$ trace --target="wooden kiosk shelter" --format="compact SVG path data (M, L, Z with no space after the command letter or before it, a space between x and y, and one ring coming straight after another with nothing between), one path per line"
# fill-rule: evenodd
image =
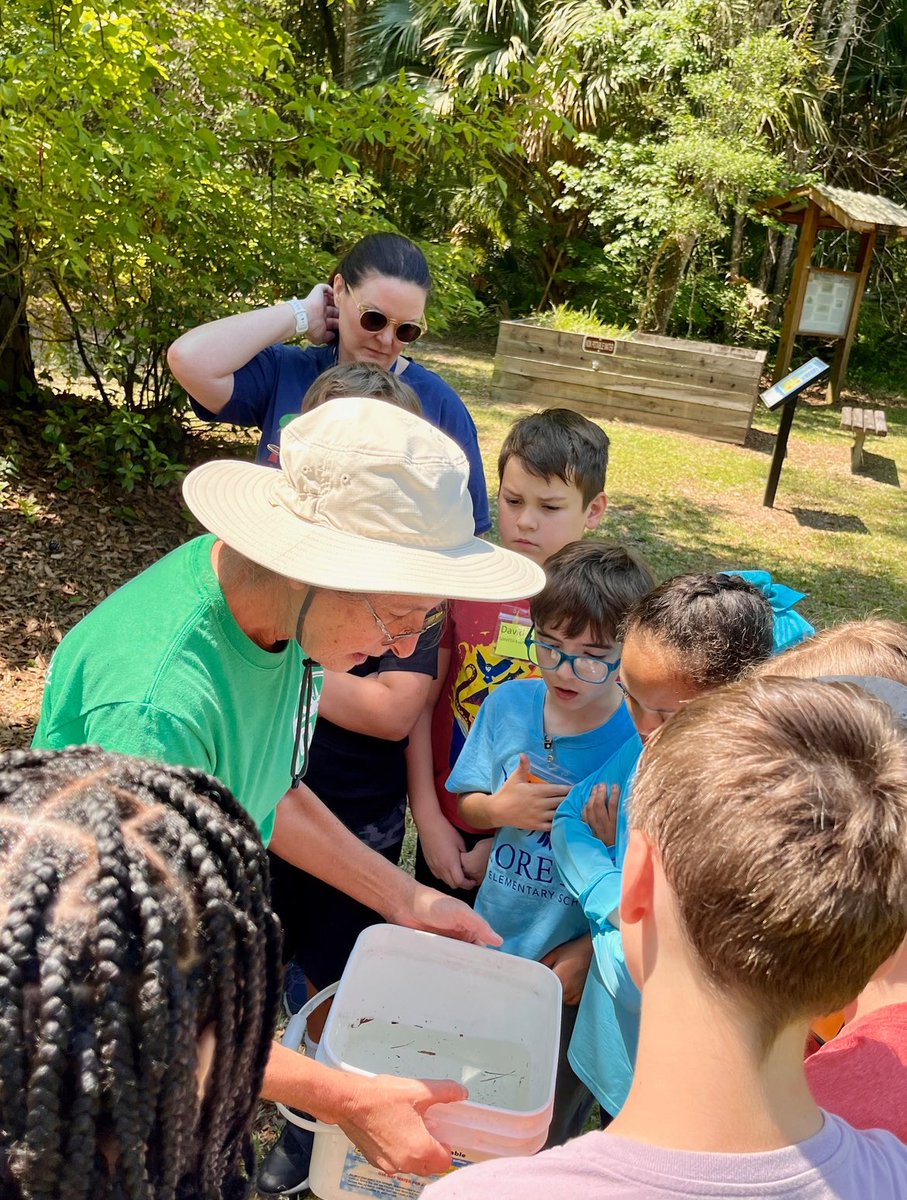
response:
M780 344L773 375L773 383L790 371L796 335L801 334L837 339L827 387L829 399L834 403L840 397L876 242L880 236L907 237L907 210L885 198L823 185L806 185L762 203L760 207L781 221L801 228L797 255L781 331ZM861 235L851 271L841 271L812 267L812 257L820 230L847 230Z

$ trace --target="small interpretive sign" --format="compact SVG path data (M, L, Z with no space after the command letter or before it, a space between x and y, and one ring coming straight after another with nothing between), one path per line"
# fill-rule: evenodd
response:
M616 349L616 340L612 338L606 338L598 336L586 335L583 339L583 344L582 348L584 353L614 354Z

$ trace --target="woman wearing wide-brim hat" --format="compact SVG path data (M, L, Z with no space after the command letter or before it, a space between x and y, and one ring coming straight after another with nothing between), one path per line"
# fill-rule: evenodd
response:
M465 456L450 439L418 417L375 400L349 398L334 401L293 421L281 433L280 470L243 462L210 462L190 472L183 486L186 503L209 533L177 549L108 597L64 638L52 661L34 745L51 748L95 742L107 749L204 769L220 778L247 809L272 851L354 897L392 921L478 942L495 942L495 934L466 906L421 885L353 837L303 784L306 745L315 719L322 668L343 671L390 648L407 656L426 626L436 626L444 598L517 599L536 593L545 581L541 569L527 559L475 538ZM355 1078L338 1073L277 1047L266 1075L264 1094L339 1123L379 1166L425 1174L444 1169L450 1155L426 1131L420 1115L429 1104L462 1098L458 1084Z

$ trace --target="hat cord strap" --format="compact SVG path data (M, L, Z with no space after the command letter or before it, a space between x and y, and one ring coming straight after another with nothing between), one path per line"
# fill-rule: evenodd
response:
M312 676L313 661L303 650L304 664L297 713L292 760L293 770L291 788L297 788L302 781L308 767L308 746L301 765L297 767L299 749L303 738L307 739L311 716L311 709L313 693ZM317 589L310 585L299 612L296 629L295 639L302 649L301 640L306 616Z

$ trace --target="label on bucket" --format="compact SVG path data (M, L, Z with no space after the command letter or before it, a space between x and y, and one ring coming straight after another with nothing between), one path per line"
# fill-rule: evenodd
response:
M439 1175L427 1177L415 1175L404 1175L390 1176L369 1163L357 1148L351 1146L347 1153L340 1181L340 1188L357 1195L387 1200L416 1200L427 1185L443 1177ZM452 1152L452 1170L468 1165L475 1161L457 1150Z

